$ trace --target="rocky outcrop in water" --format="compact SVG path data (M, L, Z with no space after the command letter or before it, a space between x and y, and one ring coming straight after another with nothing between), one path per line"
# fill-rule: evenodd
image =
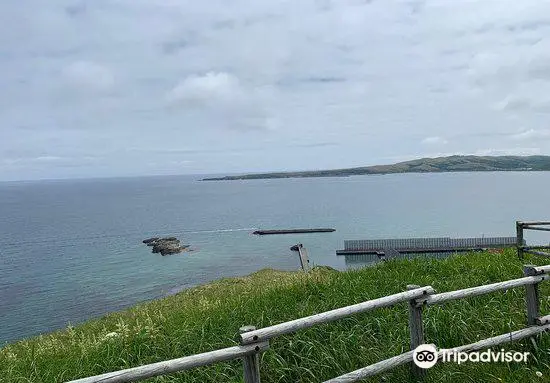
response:
M157 237L152 237L154 238L149 238L142 241L142 243L147 244L147 245L151 244L151 247L153 242L154 244L154 242L159 240L161 238Z
M152 237L154 238L149 238L142 241L145 245L152 247L152 253L159 253L164 256L164 255L168 255L180 253L188 249L190 245L181 245L180 240L175 237L166 237L162 238L158 237Z

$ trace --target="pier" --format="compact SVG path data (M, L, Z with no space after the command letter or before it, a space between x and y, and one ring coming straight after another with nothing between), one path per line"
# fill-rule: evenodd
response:
M354 240L344 240L344 250L337 250L336 255L376 254L380 256L388 252L396 252L405 254L416 253L435 253L456 252L479 251L490 248L500 248L516 246L516 237L492 237L470 238L459 238L442 237L438 238L416 238L394 239Z

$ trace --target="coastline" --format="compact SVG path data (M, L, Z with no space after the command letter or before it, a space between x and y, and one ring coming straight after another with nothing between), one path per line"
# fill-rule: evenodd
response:
M436 171L414 171L392 172L369 173L353 174L315 175L302 175L268 176L257 177L253 175L248 174L240 176L228 176L212 178L207 178L196 180L202 182L231 181L263 180L274 179L288 179L311 178L346 178L366 176L381 176L407 174L427 174L472 173L531 173L548 172L549 170L504 169L502 170L458 170Z
M456 155L447 157L423 158L390 164L323 170L267 172L204 178L200 181L218 181L264 179L297 178L338 177L345 177L357 175L379 175L409 173L441 173L464 172L485 172L508 171L550 171L550 156L468 156Z

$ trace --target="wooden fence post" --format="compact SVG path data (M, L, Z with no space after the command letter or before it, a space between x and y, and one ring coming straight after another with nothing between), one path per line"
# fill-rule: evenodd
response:
M516 236L516 240L517 254L519 259L523 259L524 257L524 252L523 245L524 247L523 228L523 222L519 221L516 221L516 231L517 235Z
M413 352L419 345L424 344L424 336L422 314L422 306L418 304L417 299L413 299L408 302L409 308L409 318L410 340L410 347ZM414 362L411 366L411 372L414 377L419 378L423 378L426 374L426 370L419 367ZM417 285L406 285L407 290L413 290L421 287Z
M247 383L260 383L259 355L259 353L255 353L257 354L248 355L243 358L244 382ZM256 326L244 326L239 329L241 334L251 331L256 330Z
M308 272L310 269L309 261L307 251L305 247L304 248L302 244L300 244L298 248L301 266L303 271Z
M527 322L529 326L537 324L537 319L539 316L540 301L539 298L539 288L538 283L534 284L526 285L526 294L527 316ZM524 265L523 269L525 276L530 276L537 275L533 265Z

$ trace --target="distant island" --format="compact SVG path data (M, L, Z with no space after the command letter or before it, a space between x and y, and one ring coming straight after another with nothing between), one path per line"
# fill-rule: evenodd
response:
M550 156L475 156L471 155L465 156L454 155L454 156L431 158L424 158L387 165L379 165L341 169L287 172L278 172L236 175L201 179L205 181L246 180L261 179L320 177L341 177L357 175L369 175L403 173L428 173L451 172L510 171L550 171Z

